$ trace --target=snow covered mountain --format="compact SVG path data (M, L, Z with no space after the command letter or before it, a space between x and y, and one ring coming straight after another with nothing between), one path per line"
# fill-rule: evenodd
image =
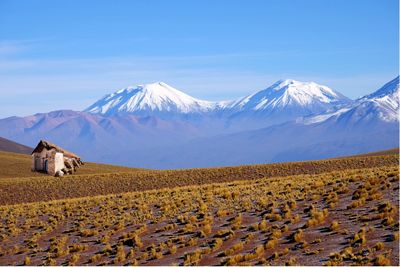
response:
M275 83L271 86L265 89L252 94L230 104L227 109L236 116L240 114L252 112L261 115L275 115L284 112L288 115L292 114L296 116L301 116L313 114L328 110L330 108L337 105L342 105L351 102L351 100L330 88L313 82L303 82L287 79L289 80L281 80Z
M360 98L349 105L334 111L310 117L304 119L304 124L312 124L321 123L329 121L334 122L337 124L346 124L349 126L353 126L362 123L366 125L370 123L376 123L380 122L395 123L399 123L399 77L396 78L384 85L384 86L373 93Z
M363 97L345 107L337 109L331 112L311 116L306 118L254 130L249 130L206 138L199 138L169 149L163 155L163 161L154 157L153 160L158 161L164 166L175 168L248 164L289 161L307 160L341 156L399 147L399 76L372 94ZM190 153L183 153L190 150Z
M280 80L264 90L259 91L235 101L227 102L219 105L220 109L215 111L221 117L225 118L226 122L226 126L231 132L245 130L252 130L292 121L305 116L315 115L322 112L326 112L338 107L351 103L353 101L330 88L313 82L302 82L289 79L287 80Z
M89 107L84 111L96 114L100 114L108 116L120 113L127 113L140 116L153 116L168 119L184 118L188 120L197 119L210 124L210 118L214 120L224 120L224 127L233 131L248 129L254 129L293 120L299 117L324 112L338 105L348 104L351 100L329 88L312 82L301 82L293 80L285 80L277 82L268 88L237 100L214 102L196 99L166 84L161 82L125 88L104 97ZM215 128L221 128L214 124Z
M215 107L215 103L194 98L162 82L152 83L153 84L140 85L136 87L128 87L111 94L107 95L86 109L85 111L96 114L111 115L118 113L128 113L141 116L156 116L164 118L173 117L186 114L197 114L210 111Z
M266 89L236 101L218 103L195 99L163 83L158 83L122 89L99 100L84 112L65 110L37 114L25 117L11 117L0 120L0 136L13 140L26 145L33 146L41 139L47 139L80 155L87 161L92 161L140 167L162 168L202 167L327 158L390 148L399 146L399 78L397 77L375 92L352 102L330 88L312 83L305 83L288 80L278 82ZM313 113L300 119L298 118Z

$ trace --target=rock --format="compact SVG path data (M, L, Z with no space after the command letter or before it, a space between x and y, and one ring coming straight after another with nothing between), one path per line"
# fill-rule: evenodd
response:
M60 170L55 173L55 177L62 177L64 174L64 172Z
M65 160L64 163L65 166L69 169L71 169L73 167L70 161L69 160Z

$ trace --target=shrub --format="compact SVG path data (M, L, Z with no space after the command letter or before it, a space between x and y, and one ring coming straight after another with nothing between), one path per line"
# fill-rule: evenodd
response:
M267 229L267 222L266 220L262 220L258 225L258 230L263 231Z
M230 266L235 266L239 264L237 263L243 262L245 258L245 256L241 254L238 254L236 255L228 257L225 261L224 259L222 263L227 265Z
M286 263L285 261L285 265L288 266L292 266L296 264L297 258L295 257L291 257Z
M242 223L242 214L239 214L238 216L233 219L231 225L232 225L232 229L235 230L239 229Z
M69 252L71 253L84 251L88 249L88 245L84 244L74 244L71 246L69 246Z
M236 252L242 249L243 249L244 245L243 242L240 242L234 245L229 249L224 251L224 256L228 256L231 255Z
M281 232L284 233L288 231L289 231L289 226L285 224L285 226L284 224L281 228Z
M274 252L271 257L273 259L278 259L280 255L279 254L278 252Z
M258 245L255 249L255 254L260 255L262 255L264 253L265 249L263 245Z
M305 227L310 228L308 227L312 227L318 225L318 220L316 219L310 219L308 220L307 221Z
M110 236L109 235L105 235L101 237L100 242L100 243L104 244L107 244L109 242L110 238Z
M102 251L103 253L108 254L112 252L113 250L110 244L106 244Z
M350 246L351 247L347 247L342 250L340 254L343 259L348 260L352 259L354 256L353 252L353 248Z
M265 249L271 249L275 247L278 243L278 240L273 238L273 239L268 240L266 244L265 245Z
M199 261L200 261L202 254L201 250L195 250L197 251L186 253L184 256L184 265L193 265Z
M234 236L235 236L235 235L234 231L230 230L219 230L215 235L214 237L221 238L225 238L229 239Z
M198 238L193 237L191 238L190 238L186 244L188 246L193 246L197 245L198 241Z
M386 217L386 218L382 220L382 224L386 226L389 226L394 224L395 220L394 221L393 217Z
M24 260L24 265L28 266L31 265L31 261L30 257L26 256Z
M297 206L296 200L289 200L287 203L290 208L291 209L295 209Z
M218 209L218 211L216 213L217 217L223 217L228 215L230 213L227 211L222 209Z
M99 254L95 254L97 255L93 255L89 260L89 263L94 263L98 262L101 257L101 255Z
M289 252L289 248L285 247L287 248L283 248L285 249L279 254L282 255L287 255Z
M197 232L195 236L199 238L203 238L207 236L202 229L201 231Z
M121 245L119 246L117 246L116 256L115 257L115 261L116 263L120 263L124 261L125 261L126 257L125 251L123 246Z
M135 259L135 250L134 249L130 249L130 250L127 256L127 259L131 260Z
M163 256L162 252L156 252L154 256L155 259L161 259Z
M277 229L278 230L274 230L271 235L273 238L280 238L282 236L282 232L281 231Z
M339 226L339 223L335 220L333 221L332 221L329 229L332 231L334 231L338 230Z
M70 259L68 263L69 266L73 266L76 265L80 257L80 255L78 254L73 254Z
M123 244L126 245L130 246L135 247L135 246L139 248L143 247L143 244L140 237L136 234L132 234L134 235L130 235L132 236L128 238L123 241Z
M98 231L94 229L82 229L81 231L80 229L80 234L85 237L90 237L98 235Z
M366 238L365 233L366 235L366 230L367 229L363 228L357 233L356 233L351 241L352 246L360 244L361 246L365 246L366 244Z
M211 247L213 251L215 251L219 249L222 245L223 244L223 240L220 238L215 238L211 243Z
M203 232L206 234L204 235L209 235L212 231L212 226L209 224L205 224L207 225L204 225Z
M304 237L304 233L302 229L300 229L296 231L293 235L292 240L296 242L299 242L303 241Z
M281 221L282 220L282 216L279 214L273 214L273 215L271 219L273 221Z
M184 226L183 231L184 233L189 234L193 232L195 228L193 224L189 223Z
M177 247L178 246L175 245L171 246L169 250L169 254L175 254L177 251Z
M300 221L300 216L301 215L297 214L289 221L293 224L294 224Z
M384 249L384 243L382 242L377 242L374 247L377 251L379 251L383 249Z
M389 260L385 255L381 254L382 255L378 255L374 260L374 265L381 266L390 266L391 264L390 258Z

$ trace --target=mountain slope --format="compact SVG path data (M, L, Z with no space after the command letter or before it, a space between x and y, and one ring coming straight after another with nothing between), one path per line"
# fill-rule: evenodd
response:
M190 120L211 118L215 120L224 120L222 124L226 124L227 128L234 131L246 129L259 128L295 119L299 117L326 111L335 106L350 103L349 99L329 88L312 82L301 82L293 80L284 80L276 83L266 89L235 101L227 101L213 102L196 99L161 82L126 88L105 96L89 107L85 111L95 114L110 115L127 113L139 116L154 116L165 119L186 119ZM207 125L211 122L206 120ZM245 128L238 127L239 125Z
M33 148L23 145L7 139L0 137L0 151L10 152L24 154L30 154L33 150Z
M398 103L398 77L394 81L388 83L374 93L360 99L355 103L333 112L308 118L255 130L246 131L230 134L193 140L188 143L166 149L167 153L159 151L154 155L160 155L151 159L163 167L178 168L187 167L216 166L272 162L317 159L342 156L357 153L366 153L376 150L387 149L399 146Z
M325 86L320 85L313 82L301 82L293 80L281 80L267 88L243 98L231 104L228 108L234 112L245 112L254 111L263 114L272 114L280 112L283 110L289 110L296 113L298 115L314 113L323 111L333 106L351 102L348 98L333 90Z
M215 104L207 101L196 99L162 82L148 84L135 87L129 87L108 95L96 102L85 110L87 112L108 115L112 115L118 113L130 113L135 115L150 116L168 117L176 115L206 112L212 110Z
M120 91L108 98L113 99L114 106L102 106L89 112L80 112L64 110L37 114L21 118L13 117L0 120L0 135L26 145L34 145L41 139L47 139L81 156L84 161L106 162L115 164L151 168L167 168L200 167L247 164L283 161L326 158L390 148L398 146L398 78L374 93L347 104L348 100L333 91L314 84L306 84L290 81L278 83L271 88L261 91L257 98L251 96L245 101L239 101L235 104L203 102L180 96L176 99L163 91L155 96L150 92L166 89L159 84L146 91L133 89ZM312 112L309 108L314 106L333 110L299 119L299 116ZM139 102L138 95L145 94ZM220 114L231 109L231 113ZM165 95L169 95L168 102Z
M11 178L16 179L24 177L36 177L40 176L49 178L53 178L47 174L39 172L32 172L31 169L32 159L30 155L0 151L0 183L3 178L7 179ZM142 171L145 169L138 169L120 166L111 165L105 164L100 164L85 162L72 176L78 175L89 174L95 174L118 173L123 172L125 173L138 171Z
M333 112L329 112L319 115L303 119L305 124L322 123L324 122L329 123L342 124L350 127L362 124L366 126L370 124L386 122L389 123L395 123L399 121L399 77L396 78L384 85L384 86L373 93L358 99L351 105L344 107Z
M330 110L335 107L350 104L351 100L339 93L325 86L312 82L301 82L293 80L282 80L275 83L271 86L265 89L228 104L222 111L224 116L228 117L230 127L239 130L257 129L294 120L300 117L313 115Z
M48 113L41 113L25 117L12 117L0 120L0 135L13 139L20 143L32 146L36 145L40 139L46 139L80 155L84 161L110 162L119 163L113 159L117 155L122 154L126 158L132 157L123 154L128 150L135 151L134 155L148 152L152 148L186 141L191 138L201 135L200 130L189 123L181 120L165 120L155 117L140 117L130 114L118 114L107 116L95 114L65 110L61 110Z

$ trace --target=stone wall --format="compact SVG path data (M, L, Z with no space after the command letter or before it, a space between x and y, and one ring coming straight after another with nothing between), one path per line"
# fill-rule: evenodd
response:
M47 173L51 175L55 175L57 171L59 171L65 168L64 161L63 153L56 152L55 148L50 150L43 149L41 153L34 153L32 156L32 167L31 165L32 170L37 171L45 171L46 161L47 163Z

